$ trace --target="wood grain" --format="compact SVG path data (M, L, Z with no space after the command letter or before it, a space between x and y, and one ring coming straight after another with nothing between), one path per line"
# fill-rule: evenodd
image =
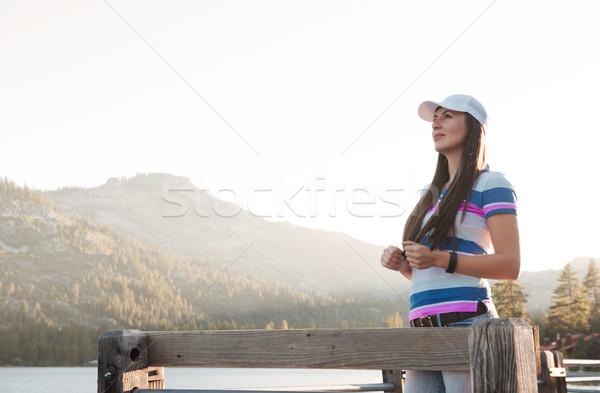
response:
M399 370L410 369L469 370L468 328L452 328L389 328L367 329L310 329L286 330L206 331L146 332L149 338L148 357L149 365L156 366L230 367L235 368L299 368Z
M520 319L504 318L502 319L484 319L476 321L469 332L469 341L471 357L471 371L472 391L479 393L537 393L537 378L534 347L533 331L531 325Z

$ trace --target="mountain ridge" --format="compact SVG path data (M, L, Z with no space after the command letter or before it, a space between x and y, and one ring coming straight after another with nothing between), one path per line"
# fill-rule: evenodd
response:
M264 300L265 296L279 299L277 316L285 317L282 295L307 313L310 305L350 307L339 299L378 299L383 304L365 307L393 313L395 307L405 318L408 307L409 283L400 274L382 268L378 263L382 247L365 243L338 232L315 230L283 222L270 222L242 210L233 217L220 217L205 206L198 206L200 214L180 215L181 207L196 202L188 194L201 193L187 178L165 174L146 174L127 179L110 178L104 185L86 189L74 187L42 192L17 187L4 180L2 184L0 211L0 267L4 275L0 284L0 299L11 311L22 309L24 299L33 316L56 314L56 323L63 323L70 320L92 325L122 323L132 325L135 321L124 317L129 312L143 319L144 306L160 317L151 320L154 325L166 322L170 301L189 326L200 326L208 320L221 321L238 316L245 319L253 311L266 319L268 305ZM559 271L550 269L542 272L522 272L520 279L528 296L528 309L541 316L547 310ZM150 274L164 289L168 302L155 297L143 286L153 286L148 280L142 286L134 277ZM202 296L198 289L203 286L214 292L214 297L199 309L188 304ZM203 193L202 198L222 210L240 208ZM578 257L571 262L582 278L590 258ZM66 271L51 267L54 260L59 260ZM21 277L15 288L10 290L11 278ZM125 310L113 305L124 300L129 308ZM170 190L188 190L169 196ZM77 305L72 301L77 293Z
M402 288L406 294L408 286L404 279L383 271L378 262L383 247L368 244L343 233L310 229L285 222L271 222L256 216L232 204L216 198L191 184L188 178L164 174L149 174L118 180L113 178L101 186L89 189L70 188L45 193L53 204L73 216L87 217L148 244L158 245L162 249L180 257L208 259L217 263L229 264L243 254L247 262L245 267L252 272L299 288L323 293L357 291L357 285L364 285L364 293L380 289L382 282L378 276L382 275L397 288ZM217 213L229 211L238 213L227 217ZM281 266L281 258L286 258L286 266ZM388 290L388 295L393 295L393 290Z

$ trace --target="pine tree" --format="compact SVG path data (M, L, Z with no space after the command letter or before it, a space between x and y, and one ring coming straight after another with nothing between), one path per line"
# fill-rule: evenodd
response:
M547 326L549 334L564 333L582 333L589 331L589 320L590 314L589 305L589 301L584 288L579 281L569 263L562 270L558 279L559 284L554 288L550 310L550 314L547 321Z
M384 325L384 327L403 327L403 321L398 312L396 311L394 315L393 316L391 315L386 318Z
M586 344L585 339L583 334L580 334L574 346L572 355L574 359L582 359L586 358L585 354Z
M600 332L600 274L595 262L592 258L588 265L588 269L584 281L584 286L590 301L590 327L592 332Z
M527 297L524 292L524 285L518 281L507 280L495 283L492 287L492 291L494 298L494 302L497 311L500 317L505 318L509 317L514 318L520 318L525 320L531 322L526 310Z
M72 296L71 301L72 299L73 304L78 304L79 302L79 293L80 295L78 283L75 283L72 288L71 294Z
M7 298L11 296L15 291L15 286L14 282L11 281L11 282L8 287L6 292L6 296Z
M282 329L286 330L290 329L290 328L287 321L284 318L278 326L277 329Z

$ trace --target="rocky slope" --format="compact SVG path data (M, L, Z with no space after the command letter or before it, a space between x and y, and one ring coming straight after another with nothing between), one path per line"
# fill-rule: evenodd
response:
M233 263L243 269L297 288L319 293L381 293L396 297L396 292L407 293L408 283L398 275L381 268L379 258L383 247L365 243L340 233L309 229L287 223L271 222L251 214L235 205L220 200L197 188L186 178L163 174L149 174L127 179L112 179L102 186L90 189L63 189L45 194L53 204L69 215L89 218L95 222L109 226L120 233L180 257L208 260L228 266Z

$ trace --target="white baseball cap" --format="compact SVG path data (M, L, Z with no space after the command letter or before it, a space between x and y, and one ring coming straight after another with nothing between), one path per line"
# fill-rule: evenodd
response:
M487 118L487 114L482 104L472 96L460 94L455 94L445 98L442 102L426 101L422 102L418 109L418 113L421 118L426 121L433 122L433 118L435 111L439 106L453 111L467 112L477 119L481 125L485 125Z

